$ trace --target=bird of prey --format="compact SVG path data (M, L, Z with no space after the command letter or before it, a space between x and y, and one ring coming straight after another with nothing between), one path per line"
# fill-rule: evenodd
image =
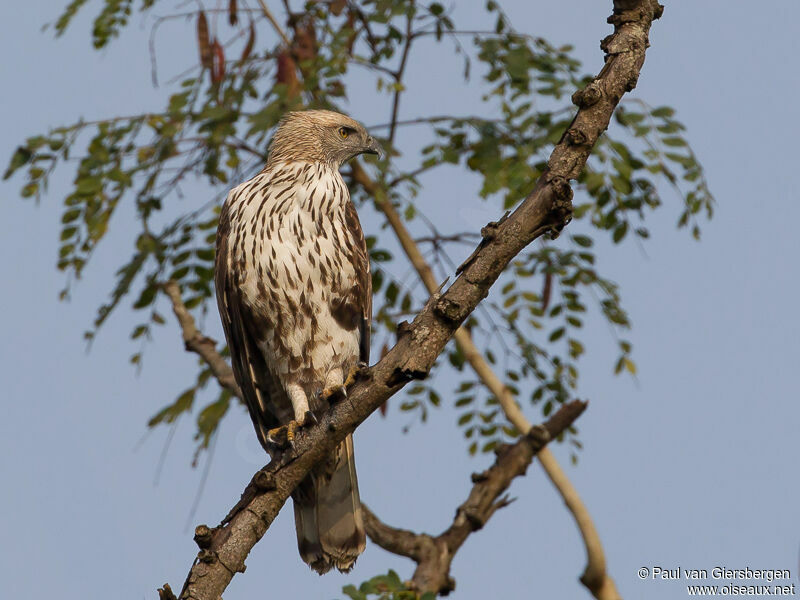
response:
M266 166L258 175L231 190L221 212L217 236L215 278L218 306L231 356L234 373L262 446L272 454L280 437L293 438L295 429L314 419L314 413L325 409L331 396L342 393L358 366L369 361L372 291L368 252L357 214L339 169L343 163L362 153L381 154L380 146L358 121L332 111L312 110L288 113L280 123L270 143ZM321 575L333 568L348 572L365 546L365 531L355 468L351 435L314 469L292 494L300 557Z

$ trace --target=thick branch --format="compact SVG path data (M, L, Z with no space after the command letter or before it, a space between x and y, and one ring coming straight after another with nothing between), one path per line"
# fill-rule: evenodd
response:
M229 391L235 396L241 398L241 392L235 380L232 370L225 359L216 349L216 341L209 337L205 336L197 329L194 319L182 301L179 285L172 280L163 285L163 289L172 302L173 310L181 327L183 340L187 351L195 352L208 364L213 374L221 386Z
M409 558L417 562L421 561L419 548L422 535L411 531L392 527L379 520L362 501L362 506L364 517L365 528L371 540L389 552Z
M607 127L614 109L625 91L632 89L643 63L649 25L661 8L652 0L615 0L614 33L603 43L608 55L605 67L597 78L576 99L579 109L571 126L554 149L547 172L542 175L531 193L510 216L486 228L481 244L459 271L459 276L443 294L434 294L412 324L401 327L398 343L351 390L347 401L335 405L313 426L298 432L292 457L271 463L254 477L254 485L262 492L247 501L244 508L232 515L227 523L212 531L188 575L181 597L199 600L215 600L220 597L235 573L244 570L244 562L251 549L264 534L293 490L312 468L375 410L409 381L425 377L449 340L464 320L476 307L512 259L533 240L547 232L559 232L570 218L572 192L567 179L576 177L585 163L592 146ZM461 534L457 529L447 537L457 544Z
M467 498L458 508L452 524L438 536L434 536L396 529L384 524L365 507L365 524L371 540L388 551L407 556L418 564L412 580L416 591L445 595L454 589L455 583L450 574L450 566L454 557L471 533L483 527L497 509L508 504L508 500L502 496L515 478L524 474L535 455L543 450L549 441L556 438L576 420L586 408L586 403L576 400L564 405L554 416L543 425L530 428L529 432L513 445L505 445L498 448L495 463L485 472L472 474L473 486Z

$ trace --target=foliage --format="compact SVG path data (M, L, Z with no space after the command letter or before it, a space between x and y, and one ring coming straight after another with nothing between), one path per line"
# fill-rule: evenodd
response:
M345 586L342 591L349 598L353 600L434 600L435 594L429 592L421 595L407 587L406 583L402 582L395 571L389 570L387 574L376 576L364 582L357 588L352 585Z
M306 107L341 109L357 79L370 74L393 119L386 127L373 129L391 151L388 159L366 165L387 194L377 199L353 186L354 199L365 212L382 201L394 203L429 254L441 280L455 270L451 253L476 239L430 222L415 200L425 192L420 178L434 171L469 170L479 179L478 196L502 210L511 209L528 194L546 166L546 158L573 118L570 95L589 81L570 48L516 32L496 2L487 2L486 31L462 32L440 2L365 0L361 2L308 2L286 18L286 33L293 43L286 49L258 8L227 15L190 6L192 44L198 45L198 62L191 75L172 88L162 112L78 122L28 139L13 152L4 178L26 171L21 196L42 198L54 169L77 166L71 190L63 196L58 268L66 274L65 296L110 231L114 213L127 202L135 206L137 232L130 256L117 271L117 282L86 335L89 340L124 301L143 317L130 336L135 340L149 341L153 327L163 325L161 283L170 279L178 283L188 309L213 312L213 245L220 204L227 189L261 169L270 133L284 111ZM617 337L613 371L636 373L630 342L618 336L630 327L617 286L600 270L602 238L616 244L649 237L646 219L665 202L664 188L677 198L677 224L700 236L700 218L712 216L713 201L699 164L672 109L633 100L620 107L611 130L600 139L576 186L574 220L566 239L535 246L519 256L484 305L465 325L518 399L532 402L546 415L577 392L580 359L586 352L580 336L587 317L606 319ZM471 453L489 450L517 433L503 419L496 400L471 374L459 349L452 344L436 371L459 371L457 389L442 389L439 377L409 387L399 407L424 421L430 409L452 404ZM456 51L463 60L465 89L483 95L485 116L431 114L407 123L396 121L395 104L403 92L405 63L425 58L408 50L423 39L438 44L436 52ZM389 343L400 320L414 315L427 296L395 273L404 271L403 259L386 250L374 231L368 232L375 297L375 341ZM134 4L129 0L105 0L92 30L94 46L104 48L126 27ZM150 425L168 423L193 410L196 398L212 375L202 364L196 382L150 420ZM199 448L205 447L229 405L230 397L222 391L197 412ZM392 573L362 590L345 589L350 598L403 597ZM419 149L395 144L398 127L428 126L430 143ZM189 210L180 202L183 187L199 180L207 190L207 203ZM72 0L54 26L61 35L86 0ZM209 18L232 35L228 43L209 36ZM144 0L138 9L151 12L155 0ZM141 347L130 359L137 365L143 360Z

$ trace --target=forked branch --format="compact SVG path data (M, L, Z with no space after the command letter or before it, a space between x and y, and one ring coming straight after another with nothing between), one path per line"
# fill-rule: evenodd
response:
M420 593L432 592L438 595L446 595L455 588L455 582L450 575L450 566L453 558L472 532L481 529L498 509L507 505L509 501L503 495L515 477L524 475L534 456L542 451L550 440L555 439L575 421L586 408L587 403L576 400L564 405L552 418L542 425L533 427L513 445L501 445L496 451L497 457L494 464L487 470L472 475L473 486L467 498L457 509L455 518L448 528L439 535L419 534L391 527L381 522L368 508L364 507L366 529L371 540L388 551L411 558L418 564L412 580L413 588Z

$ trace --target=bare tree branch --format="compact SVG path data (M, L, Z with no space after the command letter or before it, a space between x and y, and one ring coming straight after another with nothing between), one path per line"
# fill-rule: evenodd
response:
M417 562L421 561L420 554L421 537L431 537L424 534L418 534L408 530L395 528L384 523L362 502L366 530L371 540L389 552L409 558Z
M202 547L190 570L180 597L198 600L215 600L219 598L235 574L244 570L244 562L251 549L264 534L294 489L312 468L375 410L409 381L426 377L437 358L461 324L487 294L489 289L514 257L533 240L549 231L556 234L570 221L572 191L568 182L580 173L597 138L607 127L614 110L623 94L634 87L644 60L651 20L660 16L662 9L654 0L614 0L614 14L609 19L616 31L602 42L607 55L606 62L599 75L573 98L579 109L570 127L553 150L545 173L540 177L531 193L510 215L484 228L480 246L458 270L459 276L443 294L434 294L412 324L401 324L398 343L352 387L347 400L336 404L314 425L298 433L293 451L258 472L250 484L259 491L223 525L197 540ZM474 525L469 516L471 504L461 506L457 519L444 534L448 544L460 547ZM487 509L488 491L474 498L479 514Z
M455 582L450 575L450 566L454 557L471 533L482 528L495 512L509 503L508 499L502 496L516 477L524 475L534 456L542 451L550 440L555 439L577 419L588 405L584 402L576 400L566 404L545 424L530 428L528 433L513 445L502 445L497 450L497 458L493 466L484 472L472 474L473 486L467 498L458 508L452 524L443 532L437 536L396 529L381 522L368 508L364 507L366 528L371 540L388 551L408 557L418 563L412 581L414 589L422 593L433 592L438 595L446 595L455 588Z
M179 285L172 280L162 285L163 290L171 300L173 307L173 311L177 318L182 331L182 335L186 350L198 354L209 366L213 374L221 386L231 392L234 396L241 398L241 392L236 382L231 368L225 359L216 349L216 341L204 335L197 329L194 319L182 301Z

